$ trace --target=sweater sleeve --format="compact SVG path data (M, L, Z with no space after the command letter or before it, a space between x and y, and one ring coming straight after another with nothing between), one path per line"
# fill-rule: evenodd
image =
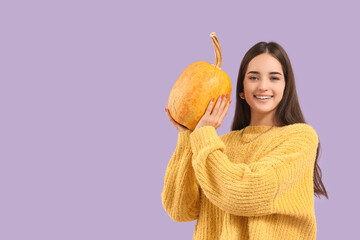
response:
M279 198L278 194L287 194L286 190L290 191L292 185L298 182L299 178L303 178L305 172L314 167L314 163L318 142L318 138L314 129L310 125L306 125L310 127L293 128L285 134L280 137L276 146L266 155L252 163L248 164L242 163L232 163L224 153L225 145L217 134L214 127L210 126L204 126L194 131L190 136L190 141L193 154L193 160L192 162L195 174L201 188L206 196L212 203L228 213L241 216L258 216L271 214L281 210L281 201L277 201Z
M186 222L195 220L198 218L200 207L200 193L199 184L196 179L192 165L192 152L190 144L190 137L191 130L186 130L188 131L179 132L177 146L168 164L165 175L163 190L161 194L162 202L164 208L168 214L174 221L181 222Z

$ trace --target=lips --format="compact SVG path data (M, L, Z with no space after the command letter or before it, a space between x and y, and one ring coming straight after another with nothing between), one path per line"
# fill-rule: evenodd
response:
M255 98L260 97L267 97L271 98L274 96L266 95L254 95Z

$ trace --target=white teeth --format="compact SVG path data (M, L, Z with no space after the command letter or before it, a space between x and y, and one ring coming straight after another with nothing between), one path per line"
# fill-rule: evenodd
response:
M263 99L268 99L272 97L273 96L255 96L256 98Z

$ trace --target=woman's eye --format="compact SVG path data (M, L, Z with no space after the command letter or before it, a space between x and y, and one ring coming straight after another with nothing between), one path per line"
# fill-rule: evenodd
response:
M250 77L248 78L252 80L257 79L257 77ZM274 77L270 79L276 80L279 80L279 78Z

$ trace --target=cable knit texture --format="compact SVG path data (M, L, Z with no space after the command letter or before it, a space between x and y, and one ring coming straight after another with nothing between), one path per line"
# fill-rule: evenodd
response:
M316 239L316 221L314 207L313 173L318 142L317 132L309 125L302 122L281 127L274 127L267 132L252 141L255 137L269 129L271 126L249 126L244 129L234 131L218 136L214 127L210 126L205 126L192 131L179 132L177 146L167 166L161 198L164 209L173 220L179 222L196 221L193 239L199 240L265 240L269 239L300 240L309 240ZM242 137L240 141L241 132L245 131ZM242 141L251 141L247 143Z

